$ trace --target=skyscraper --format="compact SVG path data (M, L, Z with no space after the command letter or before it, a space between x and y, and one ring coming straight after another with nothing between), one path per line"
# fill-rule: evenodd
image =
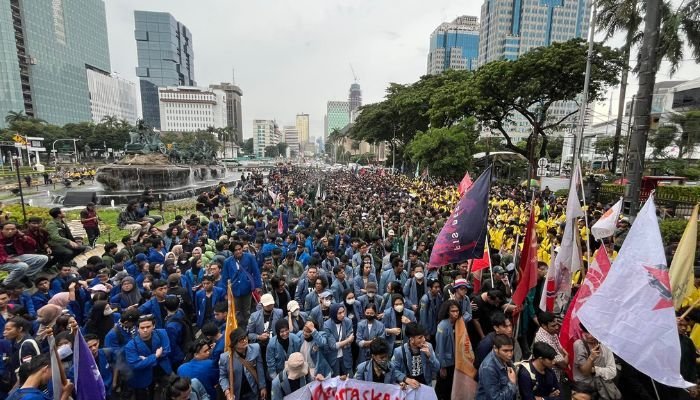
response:
M135 38L137 43L138 63L136 74L140 79L140 84L143 119L150 126L160 129L161 125L159 108L158 87L173 86L196 86L194 75L192 36L189 30L169 13L144 11L135 11Z
M88 121L92 119L89 91L86 70L91 69L109 73L110 67L106 22L105 7L103 0L64 1L0 0L0 112L4 114L9 111L22 112L29 116L42 119L50 123L61 125L72 122ZM4 118L0 118L0 128L5 126Z
M241 145L243 141L242 112L242 106L241 101L242 91L237 85L229 83L222 83L218 85L210 85L210 88L219 90L223 90L226 94L226 126L232 128L233 130L235 142Z
M105 116L115 117L121 120L125 120L131 124L135 124L137 119L137 104L138 100L137 96L136 87L134 83L114 75L92 69L87 69L87 77L92 118L93 122L99 123Z
M284 142L287 143L288 147L290 150L290 154L299 154L300 152L299 132L296 126L283 126L283 134Z
M356 81L355 83L351 84L349 91L349 112L352 113L358 110L362 105L362 94L360 86Z
M253 121L254 127L253 137L254 141L254 153L256 157L265 157L265 147L278 144L280 137L279 127L274 120L261 120L257 119Z
M430 35L430 49L427 62L427 73L432 75L440 73L448 69L465 70L463 69L473 70L477 68L478 57L479 53L479 25L478 18L474 16L460 16L450 23L443 23Z
M299 138L299 142L302 147L309 142L309 114L300 113L302 114L297 114L296 119L296 126L298 133Z
M340 130L350 123L350 103L347 101L328 101L327 105L325 136L326 138L332 131L336 129Z
M481 11L480 45L479 54L479 66L491 61L505 59L513 60L535 47L548 46L555 42L562 42L576 37L585 38L588 32L591 7L592 0L574 0L570 1L556 0L484 0Z

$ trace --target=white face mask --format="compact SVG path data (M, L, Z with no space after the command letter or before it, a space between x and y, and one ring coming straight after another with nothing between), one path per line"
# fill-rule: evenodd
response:
M396 312L403 312L404 308L404 306L402 305L397 305L393 307Z
M367 295L369 298L374 298L375 294L376 293L370 292L368 292Z
M348 305L353 305L355 303L355 299L353 297L352 299L347 299L346 302Z
M331 305L331 301L327 299L324 299L322 303L325 307L329 307Z
M419 272L415 273L415 278L419 280L423 279L424 278L424 274L422 272Z
M296 310L292 311L292 316L297 317L299 316L299 310Z
M65 344L60 346L59 346L57 350L59 358L63 359L73 354L72 348L71 348L70 344Z

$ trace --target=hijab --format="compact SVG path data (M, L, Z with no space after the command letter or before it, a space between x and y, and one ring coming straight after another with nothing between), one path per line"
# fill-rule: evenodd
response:
M184 250L182 246L182 245L179 245L179 244L172 247L171 252L174 253L178 258L182 253L183 255Z
M130 276L124 277L121 282L121 285L128 282L132 283L132 290L128 292L122 290L120 294L121 298L125 299L129 305L138 305L142 297L140 292L137 286L134 278Z
M56 324L56 321L61 315L63 307L53 304L48 304L40 308L37 312L37 319L40 324L37 333L36 338L39 342L46 338L45 330L52 327Z
M96 301L90 312L89 318L85 325L85 332L95 334L100 338L100 343L104 343L104 340L107 334L114 325L114 317L111 315L104 315L105 309L109 304L105 301Z
M70 297L69 299L70 293L68 292L60 292L56 294L48 301L48 304L50 304L58 306L61 308L66 308L70 301Z
M339 319L338 319L337 315L340 308L345 308L345 305L342 303L335 303L330 306L330 318L335 322L333 323L339 324L343 321Z

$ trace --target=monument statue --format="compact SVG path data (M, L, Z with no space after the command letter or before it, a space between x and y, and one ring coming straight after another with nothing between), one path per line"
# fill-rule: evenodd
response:
M130 142L125 145L125 154L148 154L158 152L166 155L167 151L166 145L160 141L160 133L149 128L144 124L139 124L137 127L137 132L129 132Z

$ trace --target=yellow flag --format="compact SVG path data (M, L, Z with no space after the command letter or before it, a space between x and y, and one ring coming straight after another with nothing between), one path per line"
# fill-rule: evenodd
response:
M225 348L226 350L230 349L230 333L236 329L237 327L236 313L234 299L232 292L230 279L227 286L227 294L228 308L226 324L225 333Z
M696 250L697 238L698 205L696 204L674 255L669 272L672 293L674 305L676 309L680 308L684 299L693 293L694 288L694 263Z

